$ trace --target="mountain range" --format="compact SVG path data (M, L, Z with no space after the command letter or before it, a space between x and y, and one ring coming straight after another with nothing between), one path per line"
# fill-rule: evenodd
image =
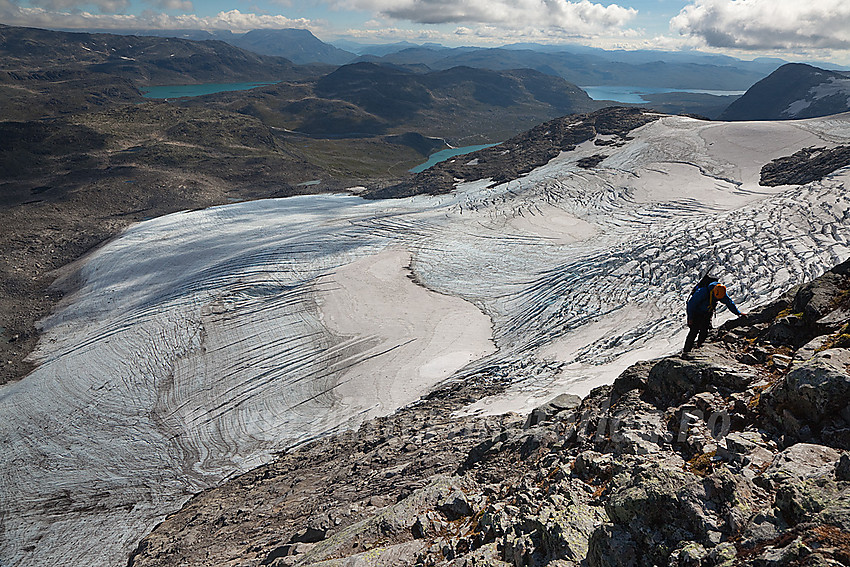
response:
M692 52L671 52L647 50L629 51L609 51L579 46L548 46L533 44L515 44L497 48L462 47L452 48L430 43L420 45L404 42L382 45L363 45L352 42L336 42L345 48L340 49L315 37L310 31L301 29L279 29L275 30L254 30L241 34L223 31L183 30L114 30L119 33L200 40L218 40L265 55L283 56L296 63L321 63L338 65L360 61L391 63L425 71L464 66L498 70L528 68L560 77L578 85L619 85L726 90L744 90L785 62L779 59L763 58L747 61L725 56Z
M619 60L614 54L604 58L595 53L543 52L529 49L435 48L417 47L403 50L380 57L363 55L362 60L417 67L423 65L430 69L445 69L461 65L465 66L495 69L530 68L545 73L558 76L578 85L618 85L725 90L744 90L775 68L776 62L752 65L739 61L724 61L724 65L690 61L664 61L665 54L659 53L654 59L643 57L630 62Z

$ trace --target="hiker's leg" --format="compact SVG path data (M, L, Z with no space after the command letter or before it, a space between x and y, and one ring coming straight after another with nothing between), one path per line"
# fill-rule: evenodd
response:
M706 318L704 321L700 321L698 332L698 337L696 343L697 347L701 347L707 338L710 326L710 319Z
M698 334L700 329L697 325L689 326L689 332L686 339L683 351L684 353L688 353L693 347Z
M706 313L704 317L700 317L699 321L697 321L697 325L699 328L699 335L697 338L697 348L701 347L702 345L708 337L708 331L711 327L711 314Z

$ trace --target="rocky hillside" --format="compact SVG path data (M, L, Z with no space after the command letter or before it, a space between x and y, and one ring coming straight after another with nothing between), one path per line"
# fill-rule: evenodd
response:
M561 79L530 70L497 71L463 68L427 73L414 73L397 68L366 63L359 63L341 67L315 81L296 84L284 83L237 93L224 93L180 101L185 106L216 107L254 116L273 126L313 136L345 137L349 138L415 132L428 136L446 138L454 145L459 146L504 140L547 120L574 112L585 112L599 108L602 104L592 100L577 87Z
M153 84L279 80L306 76L306 72L285 58L264 56L237 48L221 41L192 41L174 38L162 38L125 35L60 32L0 25L0 59L3 71L15 70L15 78L28 67L43 75L61 75L68 79L80 76L83 71L93 71L106 76L117 76L142 84Z
M138 88L146 85L301 80L317 77L317 70L296 65L283 58L258 55L219 41L191 41L183 39L61 32L0 25L0 120L27 120L101 110L117 104L139 103L144 100Z
M278 460L197 496L143 540L130 560L130 566L213 565L314 565L591 566L848 565L850 556L850 265L848 260L815 281L791 290L780 299L720 327L693 359L667 358L639 363L626 370L612 385L596 388L583 400L564 394L522 418L517 416L452 418L452 411L503 386L491 377L450 384L393 416L366 423L360 430L332 437L284 454Z
M110 30L94 29L84 30L93 33L114 33L122 35L132 35L177 38L197 41L218 40L259 54L283 57L297 64L322 63L330 65L339 65L351 62L357 55L321 41L307 29L256 29L243 33L234 33L230 30L170 29L135 29L114 29Z
M753 85L743 96L734 102L719 116L719 120L780 120L810 118L850 111L850 78L849 74L830 71L804 64L794 63L784 65L762 80Z
M364 195L368 198L397 198L420 194L438 194L450 192L459 181L473 181L489 179L494 183L501 183L515 179L547 163L562 152L574 150L578 144L592 140L599 135L612 137L608 140L600 139L595 142L600 148L600 153L587 159L581 166L593 167L607 157L604 153L605 146L619 146L629 140L628 133L633 130L657 119L660 115L637 108L609 107L591 113L566 116L543 123L498 145L436 164L426 170L408 177L393 185L373 188Z

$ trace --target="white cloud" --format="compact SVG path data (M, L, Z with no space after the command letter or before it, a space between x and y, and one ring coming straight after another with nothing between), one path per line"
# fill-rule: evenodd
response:
M392 42L404 40L416 43L435 42L450 46L462 45L497 46L514 43L533 42L544 44L556 44L568 41L581 41L587 44L595 44L601 47L615 44L621 48L620 42L629 42L638 36L636 31L629 29L615 30L605 35L585 35L566 33L561 30L550 30L535 28L507 28L503 26L484 25L460 26L450 29L441 27L407 28L396 27L389 25L373 25L345 30L342 35L347 38L354 38L359 41L380 42ZM641 43L641 48L647 47Z
M789 49L850 49L850 3L846 0L695 0L671 20L671 28L684 35L701 38L710 46L714 47L756 50Z
M330 3L341 9L355 9L372 11L396 20L406 20L423 24L494 24L513 29L529 27L563 30L568 33L593 34L621 27L637 16L637 11L614 4L606 6L585 0L575 2L563 0L336 0Z
M284 16L243 13L237 10L222 12L210 17L201 17L193 14L171 15L160 13L146 12L141 15L105 14L93 14L89 12L57 11L40 8L27 8L6 0L0 0L0 21L8 25L52 28L133 29L137 28L166 29L202 29L206 30L227 29L237 32L243 32L261 28L298 28L315 29L315 23L307 19L291 19ZM176 0L162 0L170 3Z

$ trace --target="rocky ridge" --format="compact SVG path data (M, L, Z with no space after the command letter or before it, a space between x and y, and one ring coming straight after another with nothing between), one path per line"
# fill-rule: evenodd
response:
M820 179L837 170L850 164L850 145L840 145L832 148L818 147L805 148L791 155L773 160L762 168L761 174L760 185L769 186L775 186L789 184L802 185Z
M850 558L850 260L815 281L788 291L777 301L721 326L691 360L670 357L634 364L610 385L594 389L584 400L565 394L525 416L452 418L451 413L473 400L502 388L499 378L486 372L446 386L393 416L365 423L361 429L309 444L280 456L278 460L199 495L143 539L128 565L319 565L588 566L847 565Z
M661 116L638 108L609 107L590 113L569 115L543 123L498 145L481 150L439 163L394 185L371 189L362 195L367 198L401 198L421 194L439 194L451 192L457 182L489 179L494 185L516 179L538 167L546 164L562 152L574 150L578 144L592 140L599 135L613 137L607 140L599 139L597 145L620 145L629 139L628 133L657 119ZM591 167L599 163L606 156L601 156Z

